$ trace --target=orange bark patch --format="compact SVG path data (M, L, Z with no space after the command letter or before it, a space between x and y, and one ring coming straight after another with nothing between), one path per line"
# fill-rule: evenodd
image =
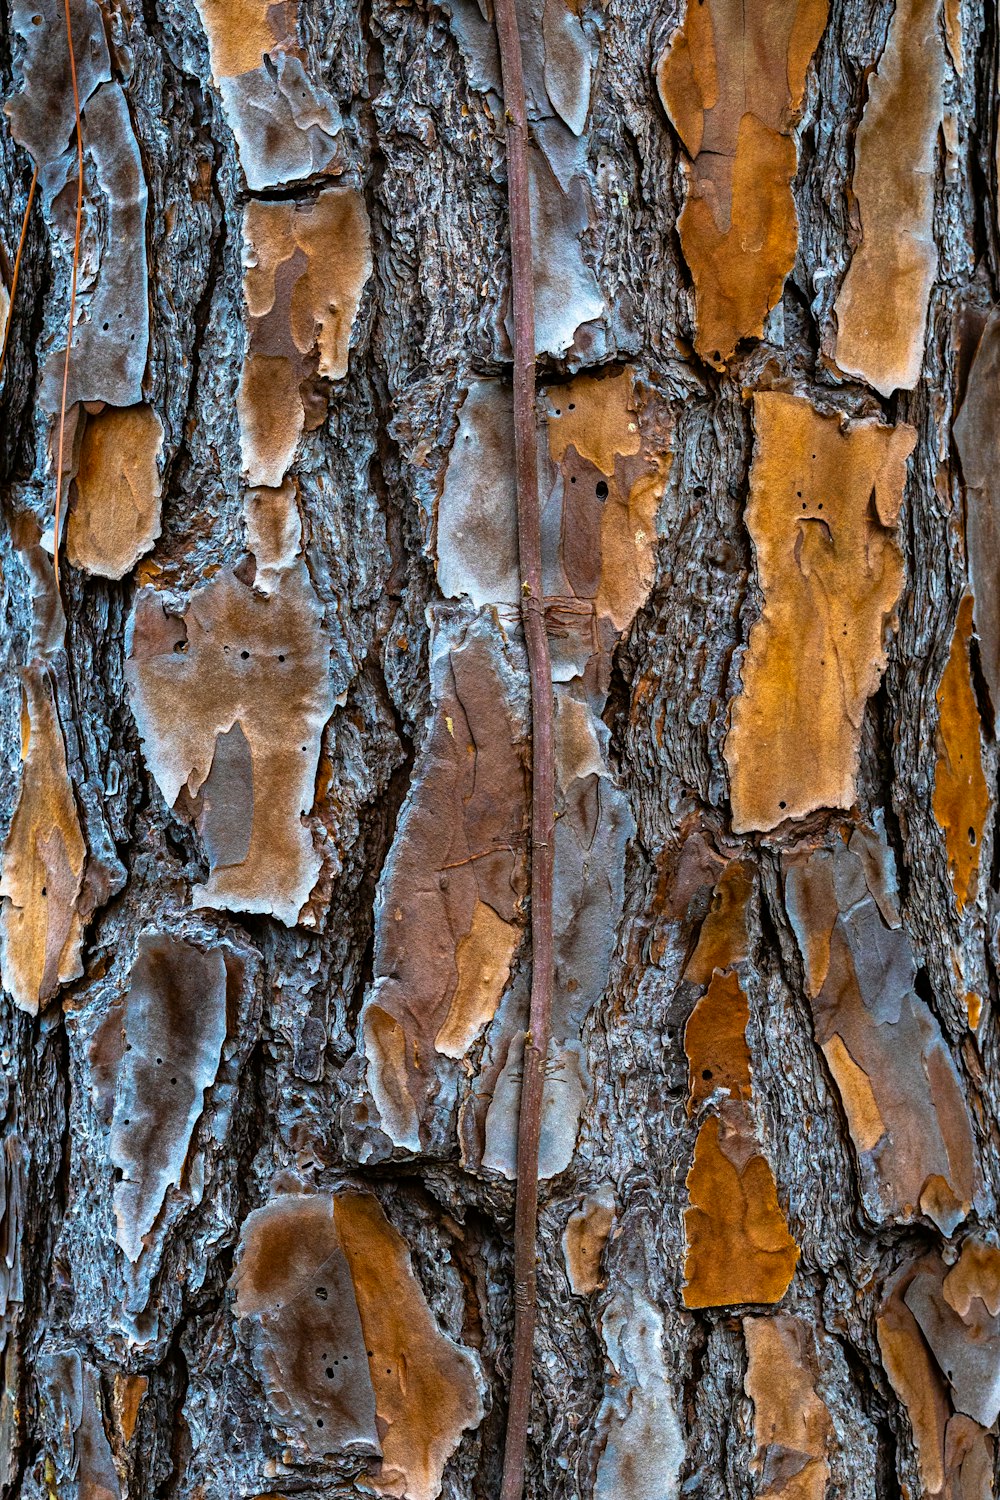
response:
M752 865L742 861L731 861L726 866L713 893L712 905L702 924L695 950L684 971L685 980L701 986L708 984L714 971L730 968L746 959L748 946L746 910L753 886Z
M137 1422L139 1410L148 1388L148 1377L140 1375L115 1375L113 1392L115 1413L123 1440L126 1445L131 1443Z
M792 132L799 116L808 66L826 24L828 0L773 0L766 6L747 6L739 0L689 0L686 15L660 60L657 73L660 96L687 154L687 197L678 225L682 248L696 287L696 349L718 366L727 361L742 338L761 336L765 317L778 300L796 255L798 223L791 185L798 163Z
M968 1320L973 1310L974 1299L978 1299L991 1318L1000 1314L1000 1249L981 1240L971 1237L964 1242L959 1260L943 1279L942 1290L944 1298L963 1320Z
M714 1307L745 1303L774 1303L780 1300L792 1280L799 1255L777 1197L773 1174L741 1110L724 1124L713 1116L702 1125L687 1182L690 1204L684 1215L686 1245L684 1302L689 1308Z
M372 270L369 224L362 194L350 187L330 187L306 203L251 200L243 219L246 244L244 290L249 318L249 345L237 400L244 466L251 484L279 487L291 462L312 405L311 386L316 377L332 381L346 375L351 335L361 296Z
M733 701L731 728L724 747L730 776L734 831L768 830L823 807L849 808L854 802L856 768L864 708L885 667L885 634L903 583L903 560L894 534L910 455L917 435L909 425L885 426L875 420L850 421L818 413L807 399L778 393L756 393L753 405L755 444L746 521L755 549L758 579L764 596L762 615L752 627L741 673L744 692Z
M182 801L195 814L209 860L209 880L193 892L196 905L269 913L294 926L319 874L321 861L304 817L312 810L322 731L333 709L328 643L321 629L322 609L300 559L277 573L272 594L263 596L230 574L220 573L175 612L167 612L171 601L153 587L139 591L129 632L130 650L125 673L146 759L169 806Z
M476 901L469 932L458 940L455 951L457 981L446 1020L434 1041L436 1049L444 1055L457 1059L462 1058L479 1033L493 1017L509 976L511 963L520 937L520 928L516 923L503 921L486 902Z
M823 1500L829 1475L827 1452L832 1433L829 1411L816 1390L818 1371L813 1333L803 1320L788 1315L777 1314L767 1317L743 1318L743 1328L749 1362L743 1388L754 1404L755 1470L766 1476L763 1487L757 1491L758 1500Z
M997 1283L997 1251L978 1240L966 1240L958 1263L950 1272L936 1251L906 1263L889 1285L876 1325L886 1373L909 1415L924 1493L947 1500L983 1500L992 1494L994 1443L992 1434L1000 1409L1000 1318L981 1297L993 1298Z
M375 1198L366 1194L344 1193L335 1199L335 1220L340 1241L349 1264L367 1349L383 1451L383 1464L373 1486L380 1492L413 1500L434 1500L440 1491L444 1466L466 1429L477 1426L483 1415L480 1377L473 1356L441 1331L414 1276L406 1243L389 1222Z
M147 405L124 408L109 407L86 420L75 481L71 493L66 539L70 563L94 575L120 580L153 545L160 532L161 487L158 463L162 451L163 431L157 414Z
M949 1414L949 1404L944 1383L914 1319L900 1295L894 1294L888 1299L877 1321L877 1336L884 1366L890 1382L909 1417L921 1480L930 1496L941 1495L945 1481L945 1435Z
M461 1057L497 1007L523 927L522 901L526 878L522 831L526 813L524 775L517 742L519 733L502 651L492 625L485 620L441 634L432 646L433 719L411 795L401 815L380 895L374 959L374 985L362 1011L369 1081L384 1131L396 1144L419 1150L419 1127L430 1115L444 1074L439 1057Z
M747 1000L736 975L715 973L706 994L699 1000L687 1023L684 1042L689 1064L690 1088L687 1113L692 1114L698 1103L711 1096L716 1089L726 1089L732 1098L749 1099L751 1091L750 1056L745 1036L749 1015Z
M235 77L261 67L264 55L271 55L277 48L291 46L295 51L295 20L296 6L292 4L275 4L270 0L198 0L198 8L209 43L212 72L215 79Z
M83 923L78 906L83 880L86 850L67 766L65 745L54 696L52 676L38 659L25 668L22 675L22 763L19 796L3 852L0 919L0 961L4 986L18 1007L33 1014L66 983L82 974L81 952Z
M601 1275L601 1261L614 1220L614 1199L609 1189L585 1198L582 1205L570 1215L563 1237L563 1248L568 1277L574 1292L580 1296L587 1296L604 1284Z
M837 1087L848 1122L850 1134L858 1149L865 1152L873 1151L885 1133L885 1127L869 1077L855 1062L840 1036L834 1032L823 1045L822 1049Z
M989 811L989 793L982 765L980 718L971 679L969 644L973 629L972 596L967 594L961 602L949 657L937 694L939 710L938 746L933 803L935 816L945 836L952 882L959 911L975 897L983 831Z
M366 1345L350 1272L334 1217L334 1199L328 1194L289 1194L276 1197L248 1216L241 1229L240 1258L231 1283L235 1290L235 1315L244 1328L275 1425L308 1456L344 1451L375 1458L379 1453L375 1400Z
M936 141L943 114L942 87L945 59L941 33L940 0L897 0L884 52L868 85L868 99L856 139L853 189L861 225L861 241L854 253L836 304L837 325L836 361L844 371L861 377L886 396L897 388L912 389L920 378L928 303L938 261L933 228Z

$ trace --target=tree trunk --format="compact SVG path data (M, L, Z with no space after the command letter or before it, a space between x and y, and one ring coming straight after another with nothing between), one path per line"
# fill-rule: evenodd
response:
M512 421L505 115L493 20L476 1L204 0L117 7L112 0L11 0L4 13L0 239L9 309L4 375L0 840L4 1153L0 1185L0 1491L23 1500L384 1494L416 1500L498 1495L509 1394L518 1104L531 972L531 709L521 610ZM554 1499L992 1497L1000 1378L997 730L1000 713L1000 317L996 297L996 7L964 0L518 0L529 121L544 588L555 731L554 988L539 1155L538 1281L526 1495Z

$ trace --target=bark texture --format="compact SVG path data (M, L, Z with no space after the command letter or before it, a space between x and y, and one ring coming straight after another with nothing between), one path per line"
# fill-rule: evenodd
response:
M29 1500L227 1500L384 1494L412 1500L493 1500L499 1490L511 1360L516 1122L530 987L531 712L518 576L504 108L492 17L475 1L70 0L86 171L64 449L60 590L52 572L52 525L78 189L64 0L5 0L0 55L0 312L4 312L33 169L38 172L0 391L0 969L0 1496ZM1000 324L997 260L997 7L986 0L518 0L530 137L543 577L555 709L554 994L541 1123L538 1295L526 1493L540 1500L985 1499L994 1494L1000 1358L997 739L1000 691Z

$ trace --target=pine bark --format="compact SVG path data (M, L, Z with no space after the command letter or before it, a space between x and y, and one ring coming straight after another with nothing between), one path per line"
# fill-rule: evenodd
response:
M68 506L85 506L83 477L100 405L151 408L164 432L156 455L162 530L119 579L78 567L62 545L63 633L44 536L53 508L76 184L61 4L5 4L0 85L8 101L31 92L55 141L28 226L0 397L0 876L12 879L15 815L25 798L24 704L31 689L54 703L84 855L80 973L51 983L33 1008L17 998L7 968L0 1012L0 1495L224 1499L365 1493L487 1500L499 1493L512 1350L514 1182L505 1168L527 1014L531 726L518 600L475 539L445 549L442 505L500 514L515 459L501 417L493 446L469 413L510 403L508 226L504 119L492 21L472 1L303 0L289 21L262 6L74 2L73 30L106 36L147 194L144 225L115 219L130 242L103 246L110 182L126 152L82 112L87 157L79 307L112 308L149 351L137 377L106 370L78 332L71 347ZM580 481L656 492L649 582L595 646L580 701L592 760L557 790L554 1174L542 1173L527 1495L549 1500L993 1494L995 1412L974 1415L964 1323L942 1354L905 1279L916 1266L939 1282L971 1245L986 1348L997 1350L997 773L993 663L989 315L997 295L996 13L984 0L930 8L941 86L933 144L932 278L918 380L888 392L837 365L836 302L862 240L856 144L876 77L885 75L895 0L832 0L783 130L795 151L797 249L761 331L740 337L732 352L702 347L691 245L678 230L697 162L665 104L658 70L688 16L684 0L520 4L531 127L539 141L559 138L566 183L535 209L540 443L569 487L568 462L544 443L581 374L628 382L637 449L581 464ZM898 599L879 627L888 658L863 696L854 795L841 806L735 831L728 738L753 628L763 618L762 543L747 527L763 451L760 397L785 394L825 417L913 432L899 512L883 533L902 560ZM930 1042L888 1038L873 1086L898 1082L900 1116L882 1119L894 1149L928 1097L928 1130L968 1131L970 1190L948 1179L957 1208L897 1193L887 1146L863 1150L790 889L820 851L857 890L913 978L885 970L864 1003L897 1005L901 993ZM320 1198L331 1206L321 1231L310 1221L274 1251L289 1268L295 1243L327 1244L352 1351L357 1316L429 1369L415 1408L393 1407L403 1455L380 1461L386 1389L374 1382L374 1408L350 1387L317 1439L317 1411L297 1363L316 1352L268 1303L253 1239L277 1199ZM798 1254L786 1288L767 1298L693 1296L692 1166L704 1130L733 1130L771 1175L779 1220ZM340 113L310 170L255 181L226 103L223 45L235 48L252 27L288 25L272 56L302 59L305 78ZM357 195L358 217L299 254L333 276L343 369L319 342L290 354L247 308L252 204L301 224L333 189ZM453 828L462 825L511 974L458 1053L421 1014L444 933ZM230 739L176 797L165 796L152 744L221 709L211 650L282 651L283 631L315 668L306 709L278 695L242 707L247 752ZM319 762L310 802L275 828L306 830L299 905L260 859L262 902L204 897L247 852L228 822L230 782L255 787L254 818L294 779L300 721ZM302 427L280 478L250 476L241 381L253 350L294 362ZM964 769L950 810L936 800L949 721L968 756L981 758L979 853L964 902L958 900L954 829L970 804ZM143 688L144 601L169 599L170 649L206 673L170 711ZM8 287L33 167L23 126L0 126L0 241ZM718 974L728 989L732 1075L714 1094L688 1025ZM556 664L568 662L581 588L566 584L573 518L542 539L563 583L546 582ZM577 132L541 97L569 43L553 41L546 76L541 38L572 26L587 93ZM165 1035L195 1102L180 1125L158 1090L156 1044ZM918 1391L905 1394L886 1334L901 1319ZM969 691L946 723L942 679L957 650ZM709 1201L701 1266L731 1254ZM465 772L464 726L490 784L447 790ZM262 744L289 726L278 771L259 781ZM30 66L24 34L37 14L52 60ZM778 738L792 710L776 677L766 706ZM559 819L591 849L571 878ZM249 493L293 538L270 548ZM151 1122L147 1138L127 1135L126 1097ZM738 874L740 911L711 933ZM894 115L885 153L909 151ZM456 471L459 437L471 433L474 457Z

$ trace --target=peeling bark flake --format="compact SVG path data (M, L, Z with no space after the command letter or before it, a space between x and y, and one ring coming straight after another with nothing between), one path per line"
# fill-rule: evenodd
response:
M972 608L982 670L988 688L994 733L1000 726L1000 580L995 562L1000 553L1000 481L992 455L1000 448L1000 308L992 309L978 342L969 372L964 399L953 426L954 441L960 458L966 504L965 533L972 598Z
M751 1125L742 1108L727 1108L721 1118L708 1118L699 1131L693 1164L687 1176L689 1203L684 1215L686 1252L682 1295L685 1307L698 1308L780 1301L790 1285L800 1255L778 1200L772 1168L760 1150Z
M869 1215L878 1222L908 1222L923 1213L946 1234L952 1234L973 1205L978 1180L971 1120L958 1075L937 1020L915 989L916 965L909 939L901 927L888 927L867 882L864 865L853 837L849 848L838 841L832 850L820 849L807 856L785 856L785 903L803 958L816 1033L842 1101L859 1162L862 1193Z
M973 628L972 597L966 594L960 606L948 662L936 695L940 711L933 805L936 819L945 836L951 879L959 912L976 896L982 840L991 801L983 769L979 713L971 678L970 643Z
M579 1208L570 1213L563 1236L563 1253L570 1285L577 1296L587 1296L605 1284L601 1274L601 1262L615 1218L615 1201L611 1187L606 1185L585 1198Z
M342 379L347 372L350 343L361 297L372 271L370 231L363 195L353 187L335 186L304 202L251 200L244 215L244 285L250 336L237 399L244 469L251 485L279 487L292 463L302 431L323 421L313 413L314 396L309 393L315 382Z
M75 480L71 489L66 542L70 564L94 575L118 580L131 570L138 558L150 550L160 533L162 426L155 412L147 405L124 408L106 407L102 412L86 419Z
M913 390L921 374L928 307L938 261L933 225L936 145L942 122L945 61L940 0L897 0L885 48L868 86L868 98L856 138L852 188L862 231L836 303L836 361L842 370L865 380L886 397L896 389Z
M761 1478L756 1500L824 1500L830 1469L827 1454L834 1435L829 1412L817 1390L818 1364L813 1332L803 1319L789 1315L777 1314L767 1317L745 1317L742 1323L748 1358L744 1387L754 1406L755 1469Z
M0 957L4 986L18 1007L34 1015L67 983L82 974L83 921L79 907L83 881L86 852L76 801L68 773L65 745L56 704L52 672L43 661L35 659L22 672L22 755L20 792L4 849L0 882Z
M335 1220L335 1200L328 1194L277 1196L246 1218L240 1235L241 1255L231 1283L235 1290L235 1315L246 1327L255 1367L263 1384L274 1424L306 1455L349 1454L363 1460L381 1455L369 1358L349 1266Z
M240 161L251 192L259 192L316 175L342 171L345 157L339 140L343 124L338 106L328 91L307 70L305 53L298 38L298 6L291 0L276 4L268 0L196 0L208 41L213 78L221 94L225 115L235 138Z
M203 832L210 857L210 879L193 891L195 904L231 910L272 913L288 926L295 925L319 874L320 860L306 818L312 809L323 730L333 710L329 648L321 629L322 611L303 561L299 559L280 571L280 582L269 596L260 594L231 574L221 573L183 602L150 586L139 590L127 633L126 678L146 760L167 803L174 807L183 792ZM247 745L249 754L234 754L237 742Z
M222 951L205 953L170 935L148 934L141 937L123 1014L124 1050L119 1067L111 1136L111 1160L117 1171L114 1196L118 1243L132 1262L137 1261L169 1191L180 1184L193 1133L202 1112L205 1092L215 1081L226 1036L227 968Z
M371 1482L379 1493L415 1500L435 1500L441 1491L444 1467L466 1430L478 1426L484 1414L482 1374L475 1356L440 1330L414 1275L407 1245L370 1194L344 1192L335 1198L335 1223L351 1272L369 1360L382 1446L382 1466Z
M741 0L688 0L685 19L673 34L656 70L660 97L686 153L687 196L678 224L681 246L695 286L695 346L700 354L721 369L742 339L761 336L767 314L778 301L797 252L798 222L791 184L798 166L794 130L801 109L807 70L827 22L828 0L770 0L767 5L748 6Z
M909 1415L920 1476L927 1495L948 1500L990 1500L995 1458L995 1438L991 1430L1000 1410L1000 1320L983 1299L995 1295L998 1251L978 1240L966 1240L956 1267L950 1272L936 1250L906 1262L889 1283L877 1321L878 1342L890 1382ZM974 1293L967 1298L955 1293L955 1275Z
M852 807L863 713L885 667L885 636L903 584L903 561L895 532L910 455L917 435L906 423L891 428L871 419L855 421L820 414L806 398L758 391L753 402L755 441L746 522L755 550L758 581L764 597L761 617L752 625L741 673L743 691L733 701L724 753L729 771L735 832L767 831L819 808Z

